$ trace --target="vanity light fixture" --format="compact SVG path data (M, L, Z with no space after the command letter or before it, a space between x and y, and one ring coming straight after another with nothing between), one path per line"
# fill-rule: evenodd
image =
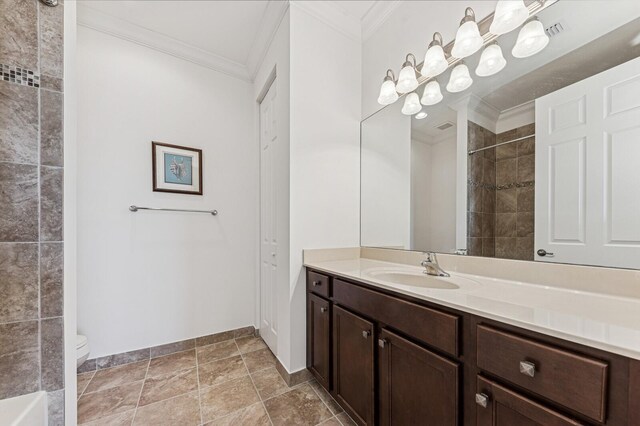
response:
M427 112L423 111L421 111L414 116L414 117L419 120L426 118L428 116Z
M440 86L437 80L430 80L425 86L422 97L420 101L423 105L428 106L434 105L440 102L443 98L441 91Z
M393 103L398 100L398 94L396 90L395 76L392 70L388 69L380 89L380 93L377 102L382 105L389 105Z
M494 75L503 69L506 65L506 61L503 55L500 47L497 42L487 46L483 51L478 65L475 71L476 75L483 77Z
M523 0L498 0L491 25L489 31L496 35L501 35L510 32L517 28L525 22L529 16L529 10L525 5Z
M442 46L443 42L442 35L438 32L433 34L433 39L429 44L421 70L421 74L426 77L434 77L445 71L448 67L448 63Z
M401 112L405 115L412 115L418 113L422 109L422 105L420 103L419 98L417 93L413 92L407 95Z
M456 58L465 58L477 52L483 46L483 39L479 32L479 28L475 20L475 14L472 8L467 7L465 11L465 15L461 22L456 34L454 45L451 54Z
M468 67L464 62L460 62L459 64L454 67L451 73L450 79L446 87L447 91L454 93L462 92L468 88L472 85L473 81L469 73Z
M536 54L543 50L549 44L549 38L545 32L542 24L536 17L523 26L518 35L516 43L513 48L512 55L517 58L525 58Z
M400 93L406 93L410 92L414 90L418 87L418 82L416 74L416 59L413 54L409 53L406 57L406 59L400 72L398 77L398 81L396 85L396 90ZM409 60L412 59L413 63Z

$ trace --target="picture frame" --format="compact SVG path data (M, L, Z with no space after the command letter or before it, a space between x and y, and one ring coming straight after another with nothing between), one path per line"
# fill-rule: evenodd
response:
M203 195L202 150L200 149L152 141L152 156L153 192L159 192L194 195Z

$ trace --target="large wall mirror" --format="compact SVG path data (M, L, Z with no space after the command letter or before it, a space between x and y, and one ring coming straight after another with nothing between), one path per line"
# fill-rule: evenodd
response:
M517 30L497 38L508 65L495 75L480 78L475 72L483 49L464 60L474 81L471 87L457 94L445 90L452 69L437 77L444 99L435 105L422 107L423 114L409 116L402 113L404 97L361 122L361 245L491 257L640 269L640 6L633 2L591 1L585 2L557 1L537 14L551 38L546 49L526 59L515 59L511 52L518 35ZM422 97L424 84L415 91Z

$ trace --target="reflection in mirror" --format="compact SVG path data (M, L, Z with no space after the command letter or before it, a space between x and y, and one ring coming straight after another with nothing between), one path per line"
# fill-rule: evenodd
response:
M551 39L544 51L525 59L514 58L511 51L519 31L514 31L497 38L507 65L495 75L482 77L475 74L483 49L464 60L474 81L472 87L457 94L445 90L452 69L437 77L444 98L438 104L430 101L437 98L432 84L424 97L425 84L416 90L424 105L418 115L409 116L401 114L404 97L361 122L361 245L449 253L462 249L475 256L634 268L640 268L640 9L635 2L590 1L588 7L576 7L576 3L559 1L538 14Z

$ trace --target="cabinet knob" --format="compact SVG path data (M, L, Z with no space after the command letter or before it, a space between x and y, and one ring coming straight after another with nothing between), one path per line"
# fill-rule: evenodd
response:
M527 361L521 361L519 364L519 372L523 374L530 377L534 377L535 375L536 366L534 363Z
M387 342L386 339L378 339L378 344L380 348L384 348L385 347Z
M484 408L487 408L489 399L489 396L483 393L476 393L475 396L475 400L476 404Z
M321 281L313 281L312 284L313 286L317 286L321 285Z
M328 308L324 307L322 307L321 306L320 311L323 313L327 312Z
M363 338L367 339L371 334L371 331L367 330L363 330L362 333Z

